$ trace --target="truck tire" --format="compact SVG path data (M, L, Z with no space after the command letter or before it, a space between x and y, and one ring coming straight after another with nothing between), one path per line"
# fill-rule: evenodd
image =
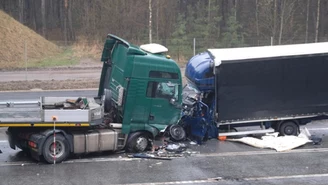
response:
M60 163L65 160L69 155L70 151L69 146L69 144L66 138L62 135L56 135L56 163ZM50 163L54 163L54 144L52 135L48 137L44 143L42 149L42 153L44 158L46 162Z
M144 133L142 133L138 132L140 133L135 133L131 134L127 142L126 147L126 151L129 152L133 153L138 152L144 152L148 147L150 143L149 141L149 137Z
M299 133L299 125L293 121L285 121L287 122L283 122L279 127L279 133L281 136L292 135L297 136Z

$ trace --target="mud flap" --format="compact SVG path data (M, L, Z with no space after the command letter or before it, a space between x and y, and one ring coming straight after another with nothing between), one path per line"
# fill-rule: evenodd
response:
M7 137L9 144L10 148L13 148L11 149L16 150L16 144L14 139L12 135L9 131L6 131Z

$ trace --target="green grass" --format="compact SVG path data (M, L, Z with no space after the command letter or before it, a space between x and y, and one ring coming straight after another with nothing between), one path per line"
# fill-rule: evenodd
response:
M50 67L61 66L66 66L78 64L79 61L77 57L74 57L72 49L68 48L70 49L66 49L62 52L56 55L49 57L45 58L41 60L28 61L27 67L30 68Z

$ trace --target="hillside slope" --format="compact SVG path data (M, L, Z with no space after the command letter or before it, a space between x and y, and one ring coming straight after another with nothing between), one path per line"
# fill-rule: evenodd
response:
M57 54L61 51L59 47L41 36L29 28L20 23L2 11L0 11L0 69L5 69L20 68L25 66L24 56L25 42L26 44L28 61L41 59L47 57Z

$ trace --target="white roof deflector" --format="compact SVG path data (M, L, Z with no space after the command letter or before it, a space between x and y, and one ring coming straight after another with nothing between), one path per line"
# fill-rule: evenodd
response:
M153 43L149 44L145 44L140 46L141 49L147 52L154 54L160 53L164 53L168 51L168 49L164 46L159 44Z
M322 54L328 54L328 42L322 42L320 43L299 44L287 45L265 46L235 48L211 49L207 49L209 53L214 60L215 66L219 66L222 61L248 60L248 59L271 58L291 56L305 55Z

